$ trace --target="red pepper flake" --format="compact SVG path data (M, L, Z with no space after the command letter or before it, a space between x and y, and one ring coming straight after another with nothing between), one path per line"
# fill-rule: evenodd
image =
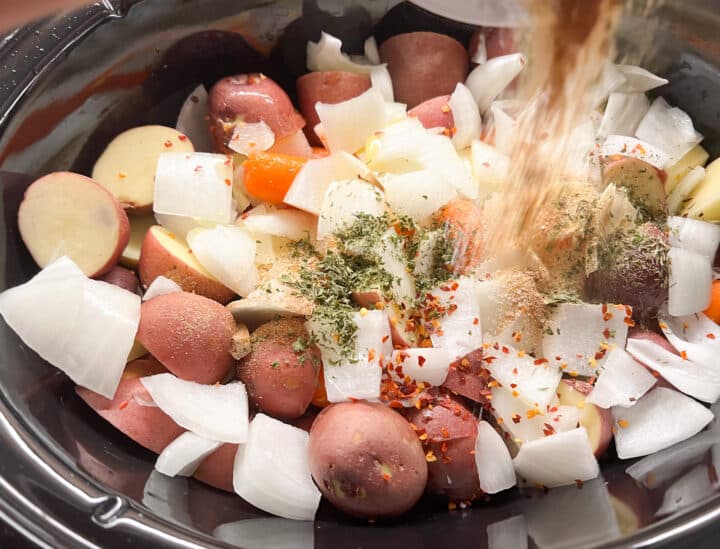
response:
M225 180L224 178L224 182L228 187L232 186L232 181L230 179L226 178Z
M521 419L522 419L520 415L516 413L513 413L511 417L512 421L516 424L520 423Z
M532 419L536 416L540 414L540 411L536 409L531 409L529 410L528 410L526 416L527 414L528 419Z
M627 318L624 318L624 323L631 327L635 327L635 323L633 319L629 317L625 317Z
M513 368L512 372L514 375L518 375L518 370L515 366L515 368Z
M479 323L479 318L477 317L476 316L473 320L473 325L478 325Z
M451 285L451 289L454 291L458 289L459 285L457 281L456 281Z
M629 426L629 422L627 420L623 419L619 419L617 422L619 427L623 428L627 428Z
M548 363L548 359L544 358L542 358L534 360L534 365L540 365Z
M128 405L128 401L124 401L119 404L119 408L120 410L124 410Z
M382 343L386 343L389 338L389 337L390 336L386 335L381 339Z
M684 351L684 350L680 352L680 356L681 356L683 360L688 360L688 357L686 351Z
M446 442L443 442L441 446L441 453L446 453L448 449L448 446ZM448 435L444 435L447 439L449 435L449 434Z
M383 473L382 477L384 481L388 482L391 480L392 476L388 473Z
M126 173L121 171L122 172L118 172L118 178L121 179L125 179L127 178L127 174Z
M443 437L444 438L449 438L450 436L450 434L447 428L443 426L441 429L441 434Z
M712 333L708 333L706 336L707 338L712 340L716 339L716 336Z
M603 320L607 322L608 321L613 318L613 314L610 312L606 312L603 316Z
M608 338L609 340L611 336L609 328L605 328L602 333L603 337L607 340Z
M421 368L425 363L426 361L425 357L421 356L418 356L418 364Z
M578 489L582 489L584 485L583 481L579 479L576 479L575 482L578 488Z
M173 145L171 139L170 141L169 139L164 142L164 147L167 148L172 148Z
M183 141L187 141L188 139L189 138L185 135L181 134L178 136L178 140Z
M504 354L509 354L509 348L507 346L503 346L502 349L501 349Z
M511 393L513 397L519 397L519 392L517 390L513 390Z
M510 387L514 389L517 388L517 384L516 383L512 383L511 382Z

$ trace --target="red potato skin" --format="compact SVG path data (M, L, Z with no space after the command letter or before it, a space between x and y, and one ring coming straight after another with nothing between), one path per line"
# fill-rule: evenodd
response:
M138 267L138 272L141 282L146 288L159 276L163 276L177 283L184 291L198 294L223 304L227 303L235 298L235 293L218 281L211 279L195 270L180 259L169 252L156 237L150 229L143 239Z
M324 409L317 417L310 431L309 459L312 476L324 497L339 509L352 516L372 519L399 516L413 507L424 491L428 470L424 453L417 435L408 422L399 414L381 404L359 401L333 404Z
M442 386L446 389L452 392L484 405L489 405L488 396L492 393L488 388L488 383L491 379L489 371L483 367L482 356L482 350L480 349L468 354L462 359L451 364L448 372L448 376Z
M408 116L417 118L426 129L440 127L444 128L450 132L454 126L454 117L448 103L450 99L450 94L441 96L426 100L408 111Z
M132 271L123 267L116 265L107 273L98 279L100 280L117 286L133 293L139 293L140 283L136 274Z
M162 452L167 445L185 431L178 425L158 407L144 406L136 401L136 396L147 401L153 400L141 382L139 378L166 372L165 368L153 358L142 358L134 361L127 365L115 395L112 401L79 385L75 389L77 394L97 413L117 429L142 446L158 454Z
M214 487L234 494L233 481L233 474L235 457L238 448L238 444L226 443L204 459L194 473L194 476L197 480Z
M275 135L275 140L279 141L293 134L305 126L305 120L295 109L290 99L282 88L272 80L261 74L241 74L224 78L218 81L209 92L208 105L211 132L217 152L228 154L232 152L227 146L237 122L254 123L263 121L271 128Z
M447 394L433 392L432 408L426 407L420 409L412 408L405 411L405 416L419 431L427 434L427 439L422 442L426 453L431 451L436 460L428 463L428 479L426 491L432 494L446 497L452 501L471 501L482 495L474 457L475 441L477 437L477 420L468 408L457 398Z
M448 36L431 32L415 32L396 35L384 41L379 48L381 61L387 63L392 80L396 101L407 104L409 110L429 99L452 93L457 83L465 80L469 67L467 52L461 43Z
M299 109L307 122L305 129L308 139L314 144L319 145L320 141L313 129L320 121L315 108L316 103L336 104L356 97L371 87L370 76L363 74L359 74L343 71L328 71L324 72L312 72L299 77L296 82Z
M146 349L171 372L179 378L204 384L211 384L221 381L235 362L230 353L232 338L236 328L232 315L226 308L211 300L201 296L185 292L176 292L156 297L143 303L137 338Z
M304 325L304 319L296 318L283 318L261 325L251 336L252 351L240 360L237 367L237 376L246 386L250 402L259 409L277 418L292 419L302 416L312 401L317 385L320 362L320 353L314 346L297 353L292 346L301 338L305 341L309 340Z
M582 424L584 419L593 409L600 417L600 430L598 442L594 452L596 457L600 457L604 455L608 448L613 436L612 429L613 422L611 410L601 408L590 403L585 403L584 413L580 420ZM580 380L564 379L561 382L586 397L592 391L593 387L591 384Z
M120 203L114 195L104 187L92 179L78 174L67 172L55 172L42 177L29 186L25 192L24 199L18 210L18 225L21 236L32 256L32 248L29 246L23 233L24 219L28 217L23 208L25 200L44 185L52 184L61 179L69 176L79 179L86 180L88 184L93 185L96 189L105 193L112 201L116 210L119 224L119 236L116 248L109 256L107 262L93 273L85 273L91 277L98 277L103 275L112 269L117 263L130 238L130 225L128 217L125 211ZM42 268L46 266L37 264Z

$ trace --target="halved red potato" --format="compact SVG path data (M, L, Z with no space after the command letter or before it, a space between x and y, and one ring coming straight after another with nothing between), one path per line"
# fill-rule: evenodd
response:
M580 425L585 427L596 458L602 456L606 451L613 436L612 431L613 420L611 410L601 408L593 404L586 402L586 397L592 390L592 385L583 381L563 379L556 390L561 405L576 406L582 410Z
M628 157L621 157L610 160L604 167L602 173L603 184L613 183L619 188L623 187L627 189L629 198L636 207L643 209L653 217L663 216L666 212L666 195L664 185L664 180L659 171L651 165L639 159Z
M454 126L454 119L452 111L449 105L450 95L441 96L426 100L408 111L408 116L417 118L425 128L432 128L441 127L451 131Z
M109 271L115 264L129 240L130 228L128 219L120 204L111 193L90 178L70 172L55 172L40 178L28 187L18 211L18 224L21 237L37 264L42 268L61 256L69 256L87 276L99 276Z
M234 493L233 482L233 474L235 457L238 449L238 444L226 443L204 459L194 473L194 477L200 481L219 489L229 492Z
M175 292L156 297L143 303L137 338L148 351L170 371L180 378L205 384L215 383L223 379L235 362L230 352L236 326L231 314L222 306L216 302L202 296L185 292Z
M487 386L490 379L490 372L484 367L482 359L482 350L480 349L472 352L461 359L451 364L449 369L447 377L442 386L454 393L465 397L469 399L482 404L486 404L491 393Z
M113 139L96 162L91 176L116 196L124 208L139 213L151 212L154 194L154 180L158 157L164 152L181 152L190 153L194 152L193 145L187 137L173 128L156 125L150 125L133 128L122 133Z
M292 135L305 126L305 120L295 109L290 99L282 88L271 79L262 74L242 74L224 78L218 81L209 92L208 106L210 121L210 128L217 152L231 153L228 143L237 124L265 122L273 132L276 142Z
M372 86L369 75L342 71L327 71L325 72L312 72L299 77L296 82L297 91L300 110L307 122L305 129L309 139L316 144L321 143L313 131L314 126L318 124L320 120L315 108L316 103L336 104L357 97Z
M130 225L130 235L129 240L119 259L120 264L131 269L137 269L143 240L146 234L150 228L157 223L153 214L136 215L128 217Z
M235 297L235 293L217 280L199 263L185 242L159 225L153 225L147 233L143 241L138 267L141 282L146 287L150 285L155 278L162 275L178 284L184 291L198 294L224 304L228 302Z
M139 378L166 372L165 368L152 357L136 360L127 365L113 399L111 400L80 386L76 386L76 393L98 414L120 431L139 444L156 453L162 452L167 445L185 431L156 406L148 406L144 403L152 403L152 399Z
M391 76L396 101L407 104L408 108L412 108L429 99L452 93L458 82L464 82L468 72L469 65L467 52L460 42L446 35L430 32L414 32L396 35L384 41L379 48L381 60L387 64Z

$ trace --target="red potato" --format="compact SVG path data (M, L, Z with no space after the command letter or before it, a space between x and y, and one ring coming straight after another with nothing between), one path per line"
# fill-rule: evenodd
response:
M232 316L224 307L205 297L185 292L176 292L156 297L143 303L137 338L146 349L170 371L180 378L205 384L216 383L223 379L234 363L234 359L230 353L236 326Z
M449 94L426 100L413 108L408 112L408 116L417 118L426 129L440 127L445 129L451 131L454 126L454 117L452 112L448 103L450 98Z
M343 71L328 71L326 72L312 72L304 75L297 79L296 84L300 110L307 122L305 129L308 137L314 144L320 144L320 140L315 134L313 129L320 121L314 106L318 102L330 104L336 104L357 97L371 87L370 77L365 74L360 74Z
M471 412L458 398L445 394L433 392L432 407L412 408L405 411L405 416L418 430L418 434L423 432L428 436L422 443L428 459L428 480L426 490L430 493L446 497L452 501L463 501L476 499L482 494L475 462L474 451L477 434L477 420Z
M487 405L490 392L487 385L490 380L490 372L483 366L482 357L482 350L475 350L464 357L460 360L450 365L447 378L443 384L444 388L449 390L454 393L465 397L476 402Z
M234 493L233 482L233 474L235 457L238 449L238 444L226 443L204 459L194 473L194 477L198 480L213 487L229 492Z
M582 409L582 415L580 419L580 425L586 429L593 450L596 457L601 457L606 451L613 436L612 432L613 420L611 410L601 408L585 401L586 397L592 390L592 385L583 381L563 379L557 388L557 392L560 404L578 407Z
M484 227L481 209L473 201L466 199L456 199L445 205L434 217L434 221L440 226L445 228L447 234L453 242L454 247L458 251L454 266L455 272L462 273L468 271L479 265L482 259Z
M464 82L469 68L467 53L464 46L454 38L433 32L413 32L393 36L382 43L379 49L381 60L388 64L388 70L392 79L396 101L406 103L408 108L412 108L431 98L452 93L458 82Z
M635 206L653 217L663 217L667 212L664 180L665 174L646 162L635 158L627 157L612 158L603 168L602 173L603 184L607 185L613 183L619 188L627 189L629 199Z
M334 404L326 408L319 414L310 431L309 454L310 469L315 482L322 493L334 506L350 515L367 518L378 518L399 516L414 506L424 491L428 472L425 456L417 435L408 422L399 414L381 404L360 401Z
M117 199L108 191L92 179L70 172L55 172L40 178L28 187L18 211L18 224L21 237L36 263L43 268L61 256L69 256L87 276L99 276L109 271L115 264L129 240L130 228L128 218Z
M162 452L167 445L185 431L157 407L144 405L140 402L152 402L152 398L140 381L140 378L165 372L165 368L153 358L135 360L127 365L115 395L111 400L80 386L76 386L76 393L98 414L120 431L139 444L156 453Z
M240 360L237 367L237 376L246 386L250 402L261 410L275 417L291 419L302 416L312 401L317 385L320 362L320 354L315 346L308 346L309 337L304 326L304 319L291 317L271 321L262 325L251 334L251 352Z
M162 275L178 284L184 291L198 294L223 304L227 303L235 297L235 293L217 280L199 263L189 248L184 242L161 226L155 224L146 234L142 244L138 267L140 279L145 287L149 286L155 278Z
M240 123L252 123L265 122L275 134L275 140L279 141L294 134L305 126L305 122L301 115L297 113L290 99L282 88L276 83L262 74L242 74L224 78L218 81L209 92L208 105L211 131L217 152L231 153L227 146L236 125Z
M133 293L139 293L140 283L136 274L132 271L118 265L116 265L108 272L98 279L117 286Z

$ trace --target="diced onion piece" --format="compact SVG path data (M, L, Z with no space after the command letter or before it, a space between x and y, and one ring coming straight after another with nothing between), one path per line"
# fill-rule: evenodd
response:
M161 275L154 279L148 287L142 298L143 302L156 297L171 293L184 291L176 282Z
M231 223L235 217L232 193L233 171L232 163L226 155L202 153L165 153L159 156L156 172L153 209L155 214L177 216L191 225L197 225L203 222L222 223Z
M465 84L471 92L481 112L485 112L490 105L519 74L526 63L526 57L520 53L514 53L489 59L485 64L477 66L467 77Z
M482 347L482 329L480 321L480 312L477 297L476 279L469 277L462 277L453 282L449 282L435 289L431 293L437 300L437 304L446 312L439 320L440 331L431 332L430 337L434 347L440 347L448 350L452 362L463 357L469 353Z
M432 214L457 197L457 191L445 181L439 180L435 173L428 170L420 170L401 174L387 174L383 179L386 200L389 206L395 213L408 216L421 225L427 225L431 222Z
M254 289L258 282L258 276L254 264L257 243L250 233L241 227L220 225L211 229L197 228L192 230L187 236L188 243L194 255L204 268L226 286L241 296L245 296Z
M253 418L250 425L246 444L240 446L236 455L233 474L233 488L243 499L262 510L281 517L298 520L313 520L322 496L313 482L308 459L309 433L260 413Z
M24 343L51 364L60 369L77 384L112 399L119 383L130 351L133 345L140 317L140 296L109 283L88 279L68 257L64 256L51 263L26 283L0 293L0 313Z
M631 338L627 345L627 351L637 360L658 373L671 384L684 393L705 402L714 403L720 396L720 366L708 367L683 358L648 340Z
M494 130L494 143L496 148L502 153L506 155L511 155L516 136L517 123L514 117L508 112L516 102L513 101L495 101L490 106L489 110L492 117L492 121Z
M166 447L159 456L155 464L155 469L161 473L171 477L178 476L189 476L193 474L204 458L219 448L223 443L206 439L188 431L179 436Z
M575 405L559 405L554 394L551 398L552 413L546 409L541 410L533 406L529 406L520 398L518 393L509 387L496 387L491 389L492 401L492 413L504 430L511 434L515 442L519 444L530 440L534 440L560 432L575 429L582 416L582 411Z
M712 271L712 260L704 255L685 249L671 246L668 255L670 265L668 303L668 311L671 316L682 316L692 314L706 309L710 302L711 297Z
M232 136L228 142L228 147L232 150L240 154L247 155L268 150L275 144L275 135L271 128L263 121L255 123L249 123L243 122L235 125Z
M479 140L474 140L471 146L471 154L473 174L479 184L481 195L486 195L500 190L507 179L509 170L510 162L509 157L498 149Z
M376 65L369 65L353 62L346 54L342 53L342 41L334 36L323 31L320 40L316 42L309 41L307 45L307 68L311 71L342 71L366 74L370 74Z
M385 65L380 65L371 71L370 76L372 87L378 90L381 94L384 100L389 103L394 103L394 95L393 86L390 74Z
M254 233L261 233L296 240L311 238L315 234L316 218L308 213L292 209L281 209L270 206L261 205L245 213L242 217L243 225L250 231Z
M534 358L513 348L504 346L497 350L487 351L493 359L486 357L485 366L490 372L494 379L504 387L512 387L513 392L529 407L544 410L554 396L562 375L557 363L551 362L538 363Z
M706 174L705 168L701 166L696 166L689 171L677 184L667 196L667 207L670 214L678 214L684 209L692 193L705 178Z
M393 369L391 373L394 380L403 381L404 377L408 377L416 381L439 387L446 379L451 361L447 349L437 348L409 348L392 351L392 359ZM398 374L398 367L401 367L402 376Z
M667 222L669 229L669 242L671 246L679 247L696 252L709 258L714 258L720 241L720 225L685 217L674 216L668 218Z
M607 354L603 352L603 345L609 345L624 348L628 330L627 318L630 311L622 306L611 305L562 303L555 306L548 321L547 332L543 338L543 353L555 365L565 365L564 372L584 376L593 376L603 364Z
M387 123L393 123L405 119L407 116L407 105L403 103L391 102L386 102L386 113Z
M626 406L632 405L654 386L657 380L649 371L637 362L626 352L622 348L616 347L609 352L604 364L591 392L585 401L606 409L617 405ZM635 340L628 340L628 346Z
M344 151L353 153L363 148L368 138L385 125L387 119L385 101L382 94L378 89L372 87L360 95L349 100L334 104L316 103L316 110L324 130L330 152Z
M574 484L578 481L586 481L599 476L599 466L595 457L586 431L584 427L574 429L532 441L524 443L513 461L517 475L521 477L529 483L542 485L549 488Z
M480 483L480 487L486 494L493 494L512 487L516 484L516 477L512 459L503 439L487 421L479 421L477 438L475 445L475 461Z
M372 63L376 65L380 64L380 57L377 42L374 36L371 35L365 40L364 45L364 53L366 58Z
M662 97L658 97L653 102L648 111L641 121L636 133L638 138L649 143L658 149L663 151L669 156L669 164L673 164L680 160L684 155L702 141L703 136L696 131L688 114L676 107L671 107Z
M338 230L356 221L359 213L375 216L383 215L385 208L382 192L376 187L359 179L353 179L347 181L331 183L327 189L320 209L317 228L317 238L323 240Z
M180 379L169 373L164 373L141 378L142 383L160 409L174 420L178 425L206 439L222 442L235 443L243 443L247 440L248 428L248 403L245 385L237 381L224 385L207 385Z
M397 238L397 234L394 229L389 229L380 239L378 252L381 265L388 273L392 278L389 290L395 304L406 310L412 309L416 296L415 282L412 275L410 274L402 243Z
M654 146L647 142L631 137L619 135L608 135L600 148L600 152L601 156L608 157L618 155L636 158L650 164L659 169L664 169L668 167L673 163L667 153Z
M312 151L311 147L303 130L298 130L298 131L282 140L276 141L270 149L270 152L305 158L309 157Z
M343 181L367 174L369 170L365 164L352 155L341 151L323 158L309 160L299 171L284 198L286 204L318 216L327 190L331 182Z
M668 83L668 80L657 76L641 67L633 65L626 65L620 64L614 66L623 76L625 80L622 84L617 87L617 91L627 93L643 93L664 85Z
M374 399L379 397L382 368L379 367L380 361L388 361L392 353L392 345L388 315L384 311L373 310L364 312L357 312L353 314L352 320L356 326L355 345L349 358L342 355L334 338L335 329L334 325L317 318L311 318L307 324L308 330L314 337L322 355L325 386L328 400L332 402L339 402L351 399Z
M487 38L485 32L480 32L476 31L477 42L475 46L475 51L470 51L471 57L471 62L477 64L484 64L488 61L487 54Z
M658 316L660 327L668 341L678 352L685 355L689 361L699 364L708 369L708 372L717 371L718 365L717 359L720 354L720 327L703 313L698 313L685 316L675 317L668 315L667 310L664 306Z
M630 476L648 488L657 486L675 477L690 466L701 461L705 453L716 444L720 443L720 432L707 431L698 434L692 438L660 451L653 453L629 466L625 472Z
M205 87L201 84L189 95L183 104L179 113L176 125L176 129L188 137L196 152L204 152L209 153L213 151L214 147L207 120L208 112L208 95Z
M443 233L439 228L425 233L419 243L413 273L414 277L422 277L429 276L435 264L435 259L438 252L437 248Z
M606 61L599 80L591 92L593 107L598 107L607 100L610 94L619 90L626 80L624 76L617 66L609 61Z
M469 168L458 154L450 139L443 135L434 134L424 128L417 118L408 118L383 128L385 129L367 142L366 153L370 168L377 171L395 173L405 173L420 170L428 170L435 174L439 182L443 182L453 187L462 195L473 200L478 197L478 190Z
M696 434L714 418L712 412L693 399L677 391L662 387L658 387L648 393L630 408L614 407L613 412L615 431L615 441L618 457L626 459L647 455L669 447Z
M469 89L459 82L451 95L448 103L453 115L455 132L452 137L452 141L457 149L463 149L469 146L474 139L479 139L481 130L482 122L479 110Z
M598 132L600 137L605 137L609 135L615 135L634 136L642 119L646 114L650 107L650 103L644 93L612 93L609 97L607 103L600 125Z

